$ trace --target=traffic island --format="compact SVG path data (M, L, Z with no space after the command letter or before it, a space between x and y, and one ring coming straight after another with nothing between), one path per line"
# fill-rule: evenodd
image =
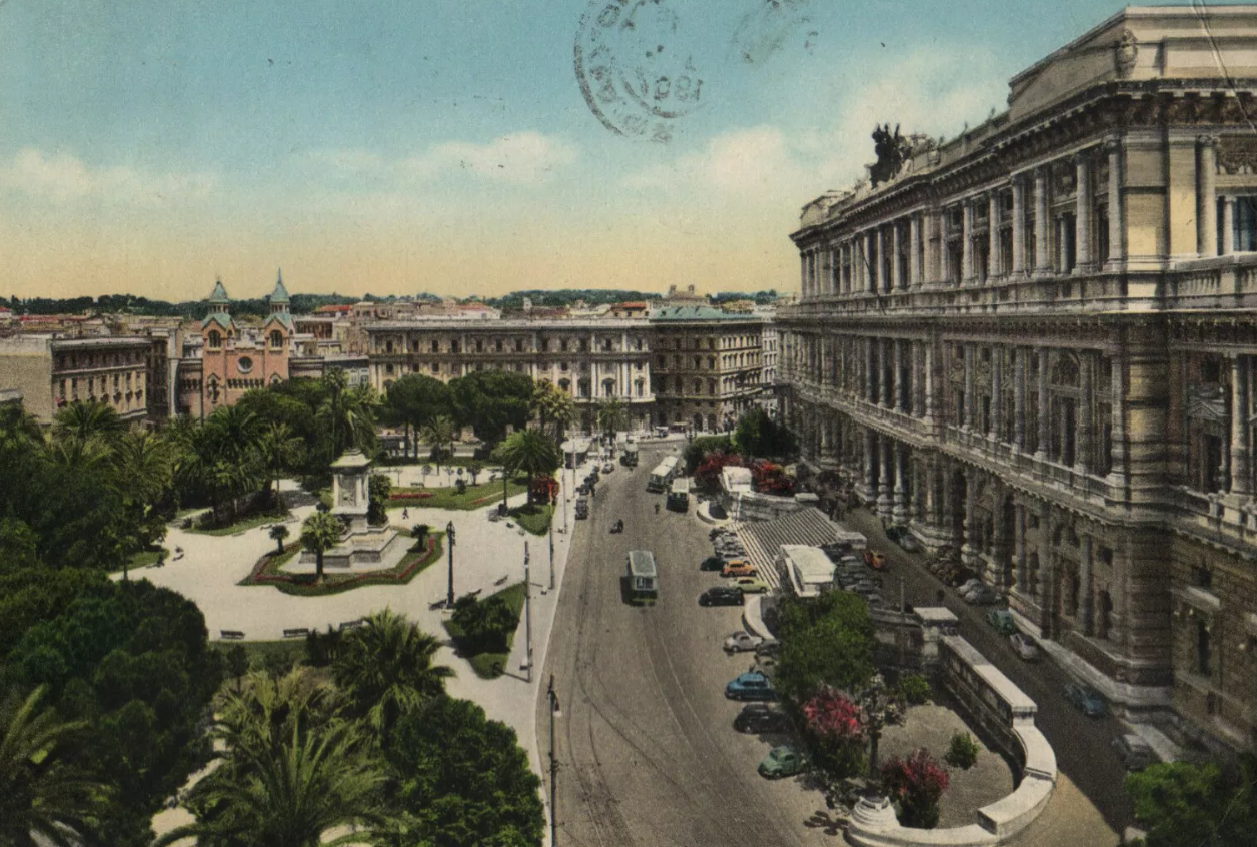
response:
M309 572L291 572L285 569L301 551L299 542L286 546L283 553L271 552L259 559L247 577L238 584L244 586L271 586L286 594L307 597L327 596L362 587L385 585L399 586L409 583L415 576L441 557L443 551L442 540L445 533L437 532L427 536L423 549L411 549L392 567L373 570L350 572L325 571L322 581L317 581L316 574Z

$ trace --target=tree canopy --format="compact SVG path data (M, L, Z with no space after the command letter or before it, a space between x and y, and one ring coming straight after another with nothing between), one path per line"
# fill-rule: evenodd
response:
M477 438L490 443L497 443L505 437L508 425L518 431L526 426L531 413L530 403L533 395L533 381L527 374L511 371L489 370L475 372L450 380L449 387L453 401L456 422L463 426L471 426Z

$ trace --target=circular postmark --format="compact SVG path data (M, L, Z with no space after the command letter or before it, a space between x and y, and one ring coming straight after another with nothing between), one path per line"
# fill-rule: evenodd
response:
M697 67L691 50L687 49L684 22L676 7L676 0L593 0L581 19L574 46L574 67L578 83L589 109L607 129L624 136L664 143L672 139L675 122L704 105L704 77Z

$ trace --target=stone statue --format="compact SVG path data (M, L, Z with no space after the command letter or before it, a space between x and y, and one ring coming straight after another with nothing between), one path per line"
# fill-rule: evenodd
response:
M892 133L888 124L876 126L872 136L875 143L875 151L878 158L876 163L870 167L870 181L874 188L880 183L891 181L900 171L911 152L910 142L900 134L899 124Z
M1116 69L1120 79L1128 78L1135 65L1138 53L1138 39L1130 29L1123 29L1114 47Z

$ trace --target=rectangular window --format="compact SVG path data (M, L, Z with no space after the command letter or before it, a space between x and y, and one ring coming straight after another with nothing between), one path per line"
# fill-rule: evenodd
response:
M1250 252L1257 251L1257 196L1240 196L1235 199L1234 225L1234 249L1238 252Z

